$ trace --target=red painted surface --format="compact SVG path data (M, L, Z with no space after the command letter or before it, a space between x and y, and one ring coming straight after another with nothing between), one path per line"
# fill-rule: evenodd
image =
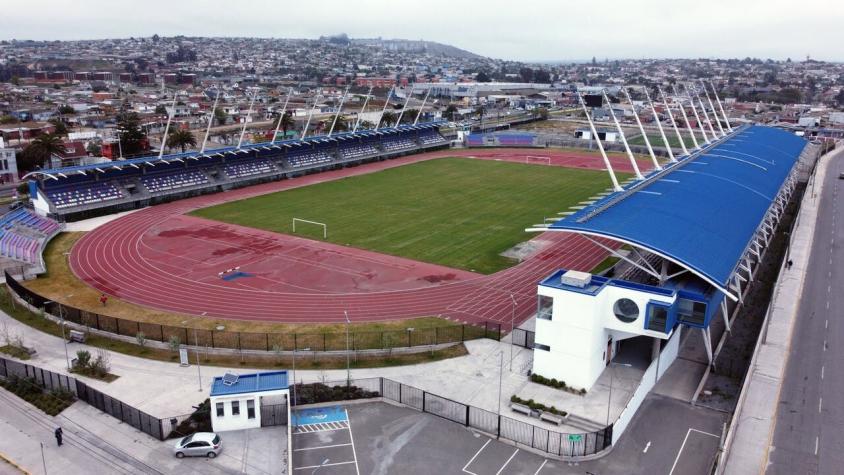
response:
M512 309L511 294L516 300L516 325L535 312L536 283L560 267L587 271L602 261L608 253L580 237L563 233L544 233L534 238L541 250L516 266L488 276L352 248L185 216L191 210L229 201L375 171L444 156L457 156L524 161L524 155L550 155L553 165L600 168L603 162L593 155L537 149L483 150L441 151L296 178L154 206L122 217L88 233L73 247L70 258L71 269L81 279L103 292L137 304L169 311L226 318L294 322L343 322L345 309L354 321L373 321L420 316L441 316L468 322L495 321L510 324ZM218 273L235 267L254 276L224 281Z

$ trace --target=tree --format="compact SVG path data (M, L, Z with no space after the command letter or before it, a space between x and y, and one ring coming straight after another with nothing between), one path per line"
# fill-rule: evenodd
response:
M160 104L155 107L154 113L158 115L167 115L168 113L166 106L162 104Z
M102 152L102 150L101 145L96 142L92 141L90 142L89 142L86 148L87 153L91 155L96 157L101 156Z
M534 72L534 81L537 83L541 83L548 84L552 82L551 78L551 74L547 71L543 69L541 69Z
M39 168L43 168L46 161L53 155L65 154L66 148L60 136L56 134L41 134L32 141L21 153L17 158L18 166L21 171L31 171Z
M66 136L68 133L68 129L65 123L61 119L55 118L48 121L48 122L53 125L55 134L61 136Z
M492 79L486 71L480 71L476 76L476 81L478 82L485 83L490 82L493 80Z
M216 121L218 125L225 125L226 122L228 117L225 111L218 107L214 110L213 114Z
M835 99L837 102L839 106L844 107L844 89L843 87L835 97Z
M536 117L538 117L543 120L547 120L549 116L549 112L547 108L543 107L539 107L534 109L534 113Z
M419 110L415 109L407 109L402 116L402 123L413 123L419 113Z
M519 73L521 77L522 81L528 83L533 81L534 79L534 70L528 67L524 67L520 69Z
M362 120L358 125L358 129L361 130L374 129L375 125L372 121Z
M169 148L180 147L183 154L188 146L195 147L197 143L195 136L188 130L182 129L178 129L170 132L167 141L167 145Z
M18 123L19 121L20 120L15 117L10 115L4 115L0 116L0 125L2 125Z
M75 110L72 106L66 104L62 105L58 108L58 113L62 115L70 115L75 114Z
M288 131L296 124L293 118L291 112L287 111L283 115L279 117L274 126L281 129L283 132L283 136L286 137ZM280 120L280 124L278 123Z
M119 137L124 154L129 155L137 154L143 152L144 148L143 142L145 141L146 135L140 126L140 119L137 113L130 112L118 114L117 121L117 127L120 132Z
M395 124L397 119L397 115L391 111L385 111L381 118L380 125L387 127L389 127Z
M457 110L458 110L457 106L453 104L450 104L445 110L443 114L446 119L450 121L454 121L457 114Z

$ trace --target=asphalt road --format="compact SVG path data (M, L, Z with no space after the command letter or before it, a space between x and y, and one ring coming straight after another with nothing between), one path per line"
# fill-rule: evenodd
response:
M844 171L844 149L831 158L821 199L808 272L805 280L776 418L776 424L769 454L768 474L828 474L841 473L844 466L844 431L840 430L844 422L844 364L844 246L844 217L838 204L844 182L838 175Z

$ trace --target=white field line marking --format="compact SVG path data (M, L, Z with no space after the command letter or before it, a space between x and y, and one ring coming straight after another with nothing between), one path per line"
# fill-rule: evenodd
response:
M542 469L546 465L548 460L546 458L543 462L534 474L534 475L538 475L539 473Z
M651 445L651 441L648 441L644 449L643 448L643 453L647 453L648 450Z
M828 320L829 319L825 320L825 329L828 329ZM828 306L828 301L827 304Z
M681 446L680 450L677 455L670 471L668 475L673 475L675 469L683 451L685 445L691 432L693 431L710 436L717 438L721 438L719 436L706 432L695 429L689 428Z
M300 467L295 467L294 470L298 470L315 469L315 468L333 466L351 464L357 462L351 461L345 461L347 462L328 463L321 465L316 465Z
M819 436L816 436L815 446L814 455L816 455L818 454L819 440Z
M819 398L818 412L821 413L822 411L822 398L823 397Z
M821 373L821 380L825 379L824 378L824 374L825 366L822 366Z
M353 445L350 443L346 443L344 444L339 444L320 446L308 447L304 448L294 449L294 451L303 451L314 450L340 447Z
M488 439L486 443L481 447L467 463L463 468L462 471L466 473L468 473L472 475L477 475L472 472L467 470L467 468L478 456L485 448L491 441L491 439Z
M516 455L519 451L521 449L516 449L513 453L502 466L496 474L496 475L500 475L505 468Z
M354 442L348 411L344 409L345 414L350 437L350 442L352 447L355 467L357 475L360 475Z

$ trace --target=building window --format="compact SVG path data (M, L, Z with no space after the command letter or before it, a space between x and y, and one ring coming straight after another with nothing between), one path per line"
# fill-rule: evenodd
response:
M666 327L668 319L668 307L660 305L651 304L648 306L647 329L650 330L664 332L668 332Z
M550 351L550 346L542 344L536 343L534 343L534 349L536 349L546 351Z
M255 407L254 400L248 400L247 403L247 415L248 419L254 419L255 417Z
M551 297L539 295L538 299L537 318L547 320L552 320L553 304L553 298Z
M707 306L706 303L687 299L678 299L677 304L677 312L678 318L681 322L695 326L703 326L705 322Z
M236 416L240 414L239 403L239 401L232 401L231 403L232 411L232 415Z
M625 323L633 323L639 316L639 309L636 303L630 299L626 298L621 298L614 303L613 308L613 312L617 319Z
M216 404L216 416L219 417L224 417L224 403L220 402L219 402L217 403Z

